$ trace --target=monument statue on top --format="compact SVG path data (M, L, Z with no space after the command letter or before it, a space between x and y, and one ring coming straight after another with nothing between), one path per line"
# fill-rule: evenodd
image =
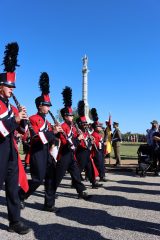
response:
M85 53L85 55L82 59L83 63L82 72L82 78L83 82L82 89L82 100L84 101L85 105L85 115L88 122L90 122L89 113L88 97L88 71L89 73L88 66L88 57L86 55Z

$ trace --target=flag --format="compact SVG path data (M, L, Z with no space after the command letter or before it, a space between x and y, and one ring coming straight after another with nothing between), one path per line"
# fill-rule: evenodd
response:
M107 122L106 120L107 125L105 133L106 134L105 143L105 155L107 155L111 153L112 149L112 143L111 145L112 137L112 130L111 126L112 122L111 118L111 114L109 114L109 118Z

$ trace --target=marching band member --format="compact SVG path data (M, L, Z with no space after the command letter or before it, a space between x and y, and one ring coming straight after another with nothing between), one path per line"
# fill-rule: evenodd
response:
M80 141L83 137L82 134L78 135L76 130L74 126L73 125L73 112L71 107L72 105L72 89L66 86L62 93L63 97L64 104L64 108L61 109L61 114L65 122L61 125L63 132L59 133L59 137L61 142L56 166L56 185L55 192L58 187L66 172L67 170L70 174L72 179L73 187L75 187L78 194L78 198L81 198L87 200L91 197L90 196L86 191L86 189L84 185L81 181L80 172L77 162L75 158L75 150Z
M2 189L3 184L5 181L5 188L7 204L9 225L8 231L13 232L20 234L24 234L28 233L31 229L23 223L20 219L20 202L18 192L19 187L18 182L25 192L28 190L28 184L26 176L20 157L18 153L18 148L16 142L14 138L14 133L16 130L21 132L25 131L25 124L24 122L27 118L26 111L25 107L21 107L21 111L20 112L14 107L10 105L9 98L12 96L13 90L15 87L15 67L19 65L17 65L17 57L19 48L17 43L11 43L6 46L4 61L5 69L4 68L5 73L0 73L0 167L0 189Z
M53 199L55 179L55 166L51 157L49 149L50 143L55 144L59 144L59 140L55 136L53 132L50 127L51 127L50 123L46 120L46 116L51 106L52 106L49 95L49 77L47 73L43 72L40 77L39 84L40 88L42 92L42 95L36 98L35 102L38 112L34 115L29 118L31 124L36 135L36 136L32 137L31 141L30 162L30 166L31 180L29 180L29 189L27 193L26 193L21 189L19 193L21 201L21 207L24 208L24 200L28 198L44 181L45 189L45 197L43 210L51 212L55 212L58 210L54 206Z
M101 124L98 120L98 116L96 108L92 108L91 110L91 114L94 122L92 125L93 129L92 136L94 137L95 143L93 146L92 151L94 161L97 168L99 172L100 181L106 182L107 180L107 178L105 176L104 156L104 151L103 138L101 134L100 133L102 130L102 122Z
M87 130L88 126L86 118L84 112L84 105L85 107L84 101L79 101L78 106L78 114L79 116L76 121L78 125L79 131L81 131L82 135L83 135L83 139L81 139L76 151L76 156L81 174L84 169L85 171L87 179L88 178L92 185L92 188L97 188L102 186L102 184L100 184L96 181L96 177L99 175L97 169L92 158L91 154L92 140L94 139L91 139L89 134Z

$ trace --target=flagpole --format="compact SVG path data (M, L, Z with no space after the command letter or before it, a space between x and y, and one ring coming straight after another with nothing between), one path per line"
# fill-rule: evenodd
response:
M110 131L112 131L112 127L110 126L112 126L111 119L111 112L109 112L109 119L110 127ZM111 152L110 151L109 156L109 165L111 165L111 154L110 156ZM111 144L111 143L110 142L110 144ZM112 150L111 149L111 151L112 151Z

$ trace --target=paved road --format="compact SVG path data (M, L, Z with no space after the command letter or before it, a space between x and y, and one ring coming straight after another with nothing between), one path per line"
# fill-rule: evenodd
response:
M56 201L56 206L61 209L57 214L44 212L42 210L44 197L44 189L42 185L36 192L36 193L27 200L27 207L22 212L22 218L29 226L33 228L33 231L26 235L20 236L14 233L10 233L6 231L8 225L6 208L5 204L4 191L0 191L0 240L18 240L20 239L27 240L102 240L106 239L121 240L133 239L140 240L160 240L160 178L151 175L144 178L137 177L132 169L125 166L118 169L109 168L108 173L108 182L104 183L102 188L97 190L91 189L89 182L85 182L86 186L88 186L88 190L93 196L89 202L87 201L77 199L77 195L74 189L70 189L70 176L67 174L57 192L58 197Z

